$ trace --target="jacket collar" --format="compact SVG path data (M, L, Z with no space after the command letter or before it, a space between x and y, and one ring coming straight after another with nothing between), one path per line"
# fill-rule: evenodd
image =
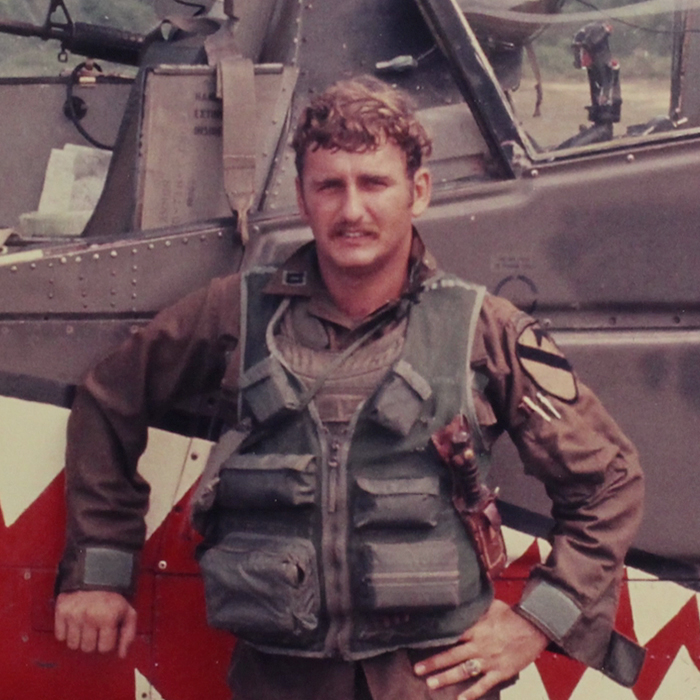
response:
M277 270L264 289L262 293L292 297L305 297L324 306L329 304L335 308L320 273L317 260L315 242L312 241L298 248ZM426 249L424 244L414 227L409 264L409 270L402 297L410 296L418 292L423 282L436 272L437 266L435 259Z

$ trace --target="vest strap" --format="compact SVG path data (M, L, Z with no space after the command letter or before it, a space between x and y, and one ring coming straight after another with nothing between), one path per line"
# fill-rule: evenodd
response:
M247 217L254 200L256 156L256 100L253 62L240 56L224 56L217 65L217 95L223 99L225 118L223 124L223 165L224 185L230 208L238 213L237 230L244 246L248 240Z

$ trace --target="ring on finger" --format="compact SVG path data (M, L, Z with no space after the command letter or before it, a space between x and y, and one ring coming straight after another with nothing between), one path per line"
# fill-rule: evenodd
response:
M477 659L471 659L461 662L460 667L466 678L470 678L481 674L483 671L482 663Z

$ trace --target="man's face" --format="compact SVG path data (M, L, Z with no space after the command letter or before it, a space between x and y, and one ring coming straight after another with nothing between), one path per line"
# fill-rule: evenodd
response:
M308 150L305 155L303 176L297 183L297 195L300 212L311 228L317 245L317 252L322 273L361 276L405 271L410 253L412 233L412 220L426 210L430 197L430 175L426 168L420 168L411 178L407 173L405 153L394 143L389 140L374 150L362 153L326 149Z

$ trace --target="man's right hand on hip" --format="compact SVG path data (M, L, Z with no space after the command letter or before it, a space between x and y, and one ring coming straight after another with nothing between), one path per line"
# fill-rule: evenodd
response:
M74 591L59 594L56 601L55 618L55 636L58 641L65 642L70 649L79 650L89 653L96 651L104 653L117 649L120 658L126 658L129 647L136 637L137 612L120 593L105 591Z

